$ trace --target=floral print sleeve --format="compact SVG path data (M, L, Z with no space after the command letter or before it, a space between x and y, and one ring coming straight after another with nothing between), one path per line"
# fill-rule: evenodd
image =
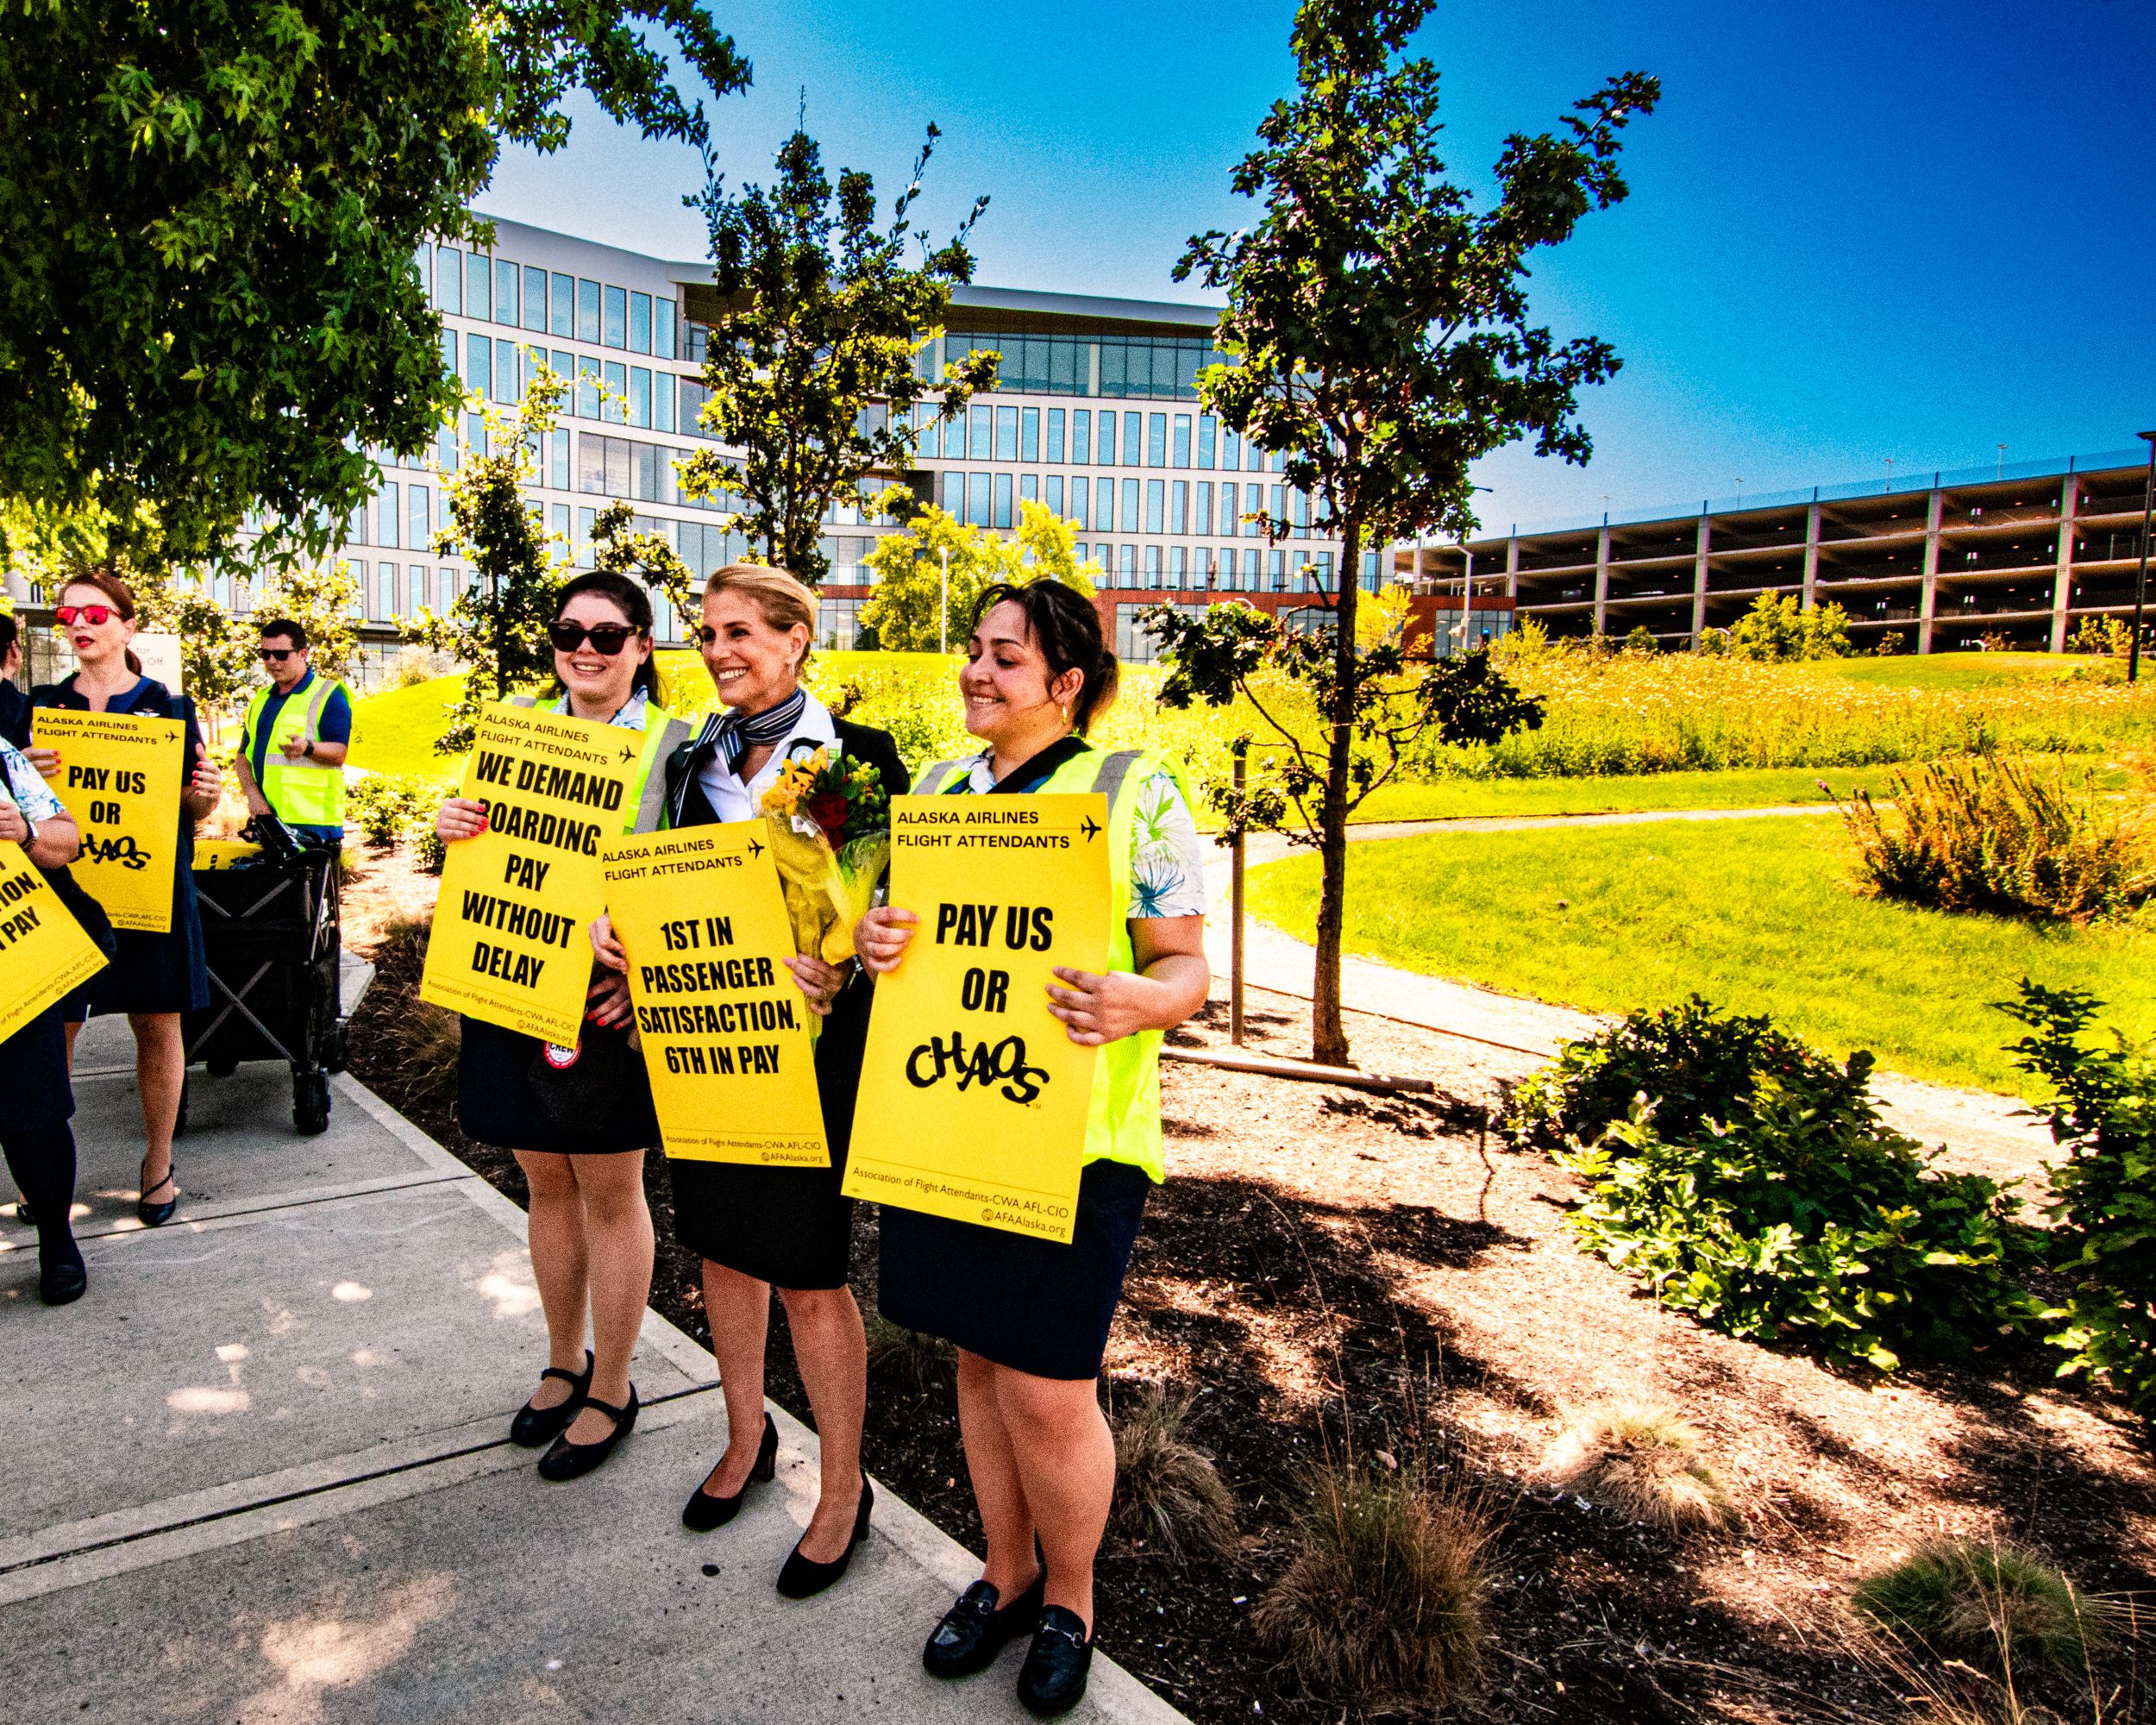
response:
M1203 915L1206 909L1205 851L1190 811L1171 775L1157 771L1138 787L1133 817L1130 915L1135 919L1162 919Z

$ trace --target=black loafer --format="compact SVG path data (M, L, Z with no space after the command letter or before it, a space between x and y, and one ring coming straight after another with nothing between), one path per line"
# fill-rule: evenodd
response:
M771 1415L766 1411L761 1435L749 1478L741 1490L730 1496L721 1496L704 1491L701 1483L683 1509L680 1520L685 1527L695 1532L711 1531L731 1521L738 1513L749 1484L768 1483L774 1477L777 1431Z
M1029 1712L1038 1717L1055 1717L1068 1712L1083 1697L1087 1685L1093 1645L1082 1621L1065 1608L1050 1605L1044 1608L1017 1684L1018 1698Z
M521 1446L536 1449L550 1442L567 1428L584 1404L594 1367L593 1354L587 1348L586 1366L581 1375L550 1366L541 1372L542 1380L554 1377L572 1385L572 1393L562 1402L541 1409L528 1402L513 1416L510 1440Z
M577 1444L564 1436L558 1438L538 1463L539 1475L554 1483L566 1482L592 1471L605 1462L623 1439L632 1431L639 1408L638 1396L632 1384L625 1406L616 1407L585 1396L582 1407L596 1409L614 1420L613 1430L604 1439L594 1444Z
M837 1559L825 1563L805 1558L798 1543L783 1565L775 1584L777 1591L785 1597L799 1600L813 1596L837 1583L846 1573L856 1550L868 1531L874 1499L873 1491L864 1472L862 1480L862 1492L855 1523L847 1546Z
M923 1648L923 1666L931 1676L953 1679L985 1670L1009 1641L1032 1630L1039 1622L1045 1578L1043 1574L1006 1607L999 1608L999 1590L984 1580L973 1583L943 1616Z
M80 1298L86 1289L86 1272L83 1258L72 1239L67 1241L65 1253L41 1251L40 1296L42 1303L51 1308L64 1305Z

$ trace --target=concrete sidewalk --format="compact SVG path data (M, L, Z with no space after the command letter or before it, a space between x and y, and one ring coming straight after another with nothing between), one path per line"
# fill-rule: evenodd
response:
M132 1212L141 1136L123 1023L87 1030L80 1059L78 1219L91 1281L84 1301L54 1311L36 1302L34 1235L0 1218L0 1634L9 1718L325 1725L324 1722L587 1720L852 1721L867 1712L911 1721L1017 1720L1015 1652L968 1683L940 1684L919 1670L919 1645L978 1562L880 1486L871 1536L841 1585L812 1602L781 1601L771 1582L808 1516L817 1440L780 1412L780 1477L728 1528L699 1538L678 1526L679 1504L718 1452L720 1410L709 1353L650 1314L633 1373L646 1405L635 1433L605 1469L570 1485L546 1485L505 1432L545 1361L544 1333L518 1210L349 1076L337 1078L330 1131L313 1139L292 1135L285 1069L251 1064L222 1082L191 1074L191 1129L176 1147L183 1210L164 1230L141 1230ZM1081 1719L1167 1724L1181 1717L1111 1662L1098 1660Z
M1456 1036L1512 1060L1520 1076L1554 1056L1560 1043L1592 1034L1615 1021L1613 1018L1404 969L1360 956L1343 955L1342 994L1347 1007ZM1955 1166L2002 1178L2032 1176L2058 1152L2046 1124L2015 1098L1940 1085L1880 1071L1871 1086L1889 1125L1926 1145L1948 1146ZM1351 829L1352 842L1365 843L1438 832L1509 831L1543 826L1631 825L1667 820L1721 819L1831 812L1802 806L1732 811L1652 811L1613 815L1537 817L1391 824ZM1254 919L1246 922L1244 969L1247 986L1306 1000L1312 994L1315 954L1313 945ZM1206 945L1218 996L1225 996L1231 968L1230 865L1226 850L1217 848L1207 866L1209 906ZM1247 843L1246 867L1291 855L1284 839L1267 834Z

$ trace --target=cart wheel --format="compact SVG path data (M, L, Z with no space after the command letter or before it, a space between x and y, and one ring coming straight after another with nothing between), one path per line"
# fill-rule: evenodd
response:
M188 1131L190 1093L190 1082L185 1076L173 1127L173 1137L183 1135Z
M302 1135L317 1135L326 1131L332 1105L327 1073L317 1071L293 1075L293 1115L295 1130Z
M230 1077L235 1072L238 1063L236 1059L226 1057L221 1057L205 1061L206 1069L212 1076L221 1079Z
M324 1044L323 1065L325 1070L333 1073L345 1071L348 1060L348 1026L342 1019L334 1021Z

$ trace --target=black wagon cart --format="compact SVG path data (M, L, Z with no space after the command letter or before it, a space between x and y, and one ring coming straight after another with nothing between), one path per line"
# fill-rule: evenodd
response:
M279 823L257 821L248 829L257 854L217 856L219 866L195 870L212 1000L208 1008L185 1015L186 1060L203 1063L214 1076L229 1076L241 1061L283 1059L291 1070L294 1128L304 1136L326 1131L331 1107L329 1076L344 1069L346 1044L340 996L340 850L334 846L303 845Z

